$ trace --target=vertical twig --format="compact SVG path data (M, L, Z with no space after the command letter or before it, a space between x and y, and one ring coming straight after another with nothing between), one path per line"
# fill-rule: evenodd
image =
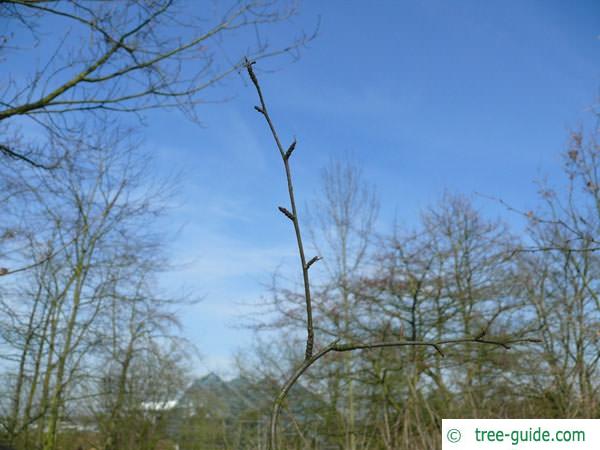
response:
M313 356L314 340L314 334L312 316L312 307L309 276L309 267L320 258L315 256L307 263L304 250L295 200L292 177L289 160L296 146L295 139L286 151L282 145L269 114L258 80L252 68L253 62L246 59L245 66L258 94L260 105L254 107L265 118L276 144L284 165L290 202L291 211L279 206L279 210L288 218L292 221L295 233L302 270L306 305L306 319L307 333L305 355L305 360L309 360Z

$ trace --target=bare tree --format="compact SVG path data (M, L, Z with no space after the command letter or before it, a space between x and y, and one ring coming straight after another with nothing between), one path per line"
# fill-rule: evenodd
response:
M100 432L97 440L105 450L116 450L130 448L154 448L152 442L164 439L167 434L167 425L163 419L160 428L152 414L159 415L181 392L187 382L185 361L189 358L186 342L177 335L180 326L177 318L171 310L173 300L160 298L149 291L144 275L140 274L137 288L127 295L120 293L112 298L110 307L105 315L104 332L101 346L98 350L99 367L95 368L96 375L91 378L89 390L98 394L89 408L83 409L83 414L93 419L99 426ZM150 429L146 434L139 432L144 428Z
M49 172L28 166L6 167L2 175L24 193L5 213L9 218L11 211L24 231L27 245L22 248L23 258L39 259L39 255L55 255L30 269L10 277L0 307L7 318L1 324L3 353L9 362L5 374L12 389L8 419L4 427L11 440L19 442L27 448L37 445L49 450L57 448L61 425L71 413L79 398L89 398L91 391L84 388L100 377L99 361L106 361L106 349L112 349L112 363L121 367L121 390L136 359L134 353L159 344L170 334L173 318L169 310L170 301L153 293L156 274L168 267L161 248L160 234L151 225L163 212L171 191L167 183L149 183L145 160L129 130L116 129L98 136L83 135L77 148L68 148L73 139L53 141L62 158L61 165ZM116 318L129 319L125 327L115 323ZM122 400L118 400L114 410L121 409Z
M349 161L331 160L328 166L322 171L319 195L308 211L309 232L318 254L323 256L323 266L327 274L314 284L319 301L316 308L316 331L331 338L341 337L346 340L359 339L356 316L361 312L361 298L358 294L354 282L364 276L370 263L370 247L373 242L375 222L378 210L378 201L373 187L367 184L358 165ZM326 392L329 393L332 420L331 429L341 430L341 444L344 448L355 450L364 436L357 428L357 410L359 406L359 399L355 392L357 364L351 353L343 353L338 361L333 361L326 369L316 371L310 382L313 386L320 381L327 380Z
M523 254L523 281L535 320L533 326L538 327L543 341L543 349L537 360L536 392L543 398L547 410L560 417L595 417L600 406L598 377L600 340L598 332L600 325L600 300L598 290L600 279L599 240L600 232L600 188L598 175L600 167L597 138L599 130L597 124L588 137L582 132L572 133L569 147L564 156L564 170L567 180L566 191L562 193L545 185L540 188L542 207L527 213L529 246L519 249Z

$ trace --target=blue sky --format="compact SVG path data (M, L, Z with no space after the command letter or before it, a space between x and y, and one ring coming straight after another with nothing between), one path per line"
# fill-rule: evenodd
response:
M590 108L597 99L600 77L600 3L593 1L438 1L345 1L305 2L294 21L270 39L273 46L290 41L289 30L312 29L320 17L320 32L296 63L288 64L281 60L261 63L257 68L273 116L286 142L296 135L299 142L293 161L299 201L304 204L316 195L318 172L329 160L349 153L362 166L366 179L376 185L381 199L380 230L388 228L395 217L407 226L418 220L420 209L436 201L445 191L498 197L522 209L536 204L536 179L560 179L561 151L566 148L569 130L590 119ZM187 224L172 251L177 261L188 263L185 269L169 278L169 284L183 282L205 300L184 313L185 332L205 356L197 372L215 370L226 374L233 351L249 344L250 332L236 328L241 312L253 309L239 304L256 302L265 292L264 285L278 266L293 272L297 268L290 225L276 210L276 205L287 205L282 166L262 119L253 109L255 93L242 76L231 78L221 89L233 99L220 105L208 105L200 112L206 128L200 129L172 113L162 115L148 135L161 160L184 168L182 206L174 211L174 222ZM497 203L475 196L476 205L492 216L508 215Z
M331 159L348 155L363 168L364 179L376 186L382 204L378 230L389 229L394 219L409 226L417 221L421 209L437 201L445 191L472 195L478 207L490 216L503 216L517 226L519 222L496 203L475 194L500 198L518 208L527 209L536 203L536 179L560 180L561 158L570 130L591 119L590 109L597 100L600 84L600 3L593 0L523 0L305 1L291 22L274 28L269 41L275 47L286 46L302 29L310 33L319 21L320 31L296 63L284 58L260 62L256 67L274 119L285 142L298 139L293 165L298 201L303 206L316 197L319 171ZM169 218L168 235L183 227L171 248L174 263L182 269L163 278L165 288L178 290L181 285L204 301L181 311L186 336L197 345L203 357L196 372L214 371L230 375L233 352L250 344L251 332L237 327L241 315L252 311L276 268L289 275L298 273L291 226L275 207L288 204L281 161L262 118L253 109L257 96L243 74L230 78L207 94L211 99L229 99L199 107L203 128L184 119L177 111L155 112L147 116L146 144L157 156L159 173L182 171L180 195ZM244 48L245 42L232 42L227 51ZM236 61L241 54L227 54ZM200 3L189 1L190 9Z

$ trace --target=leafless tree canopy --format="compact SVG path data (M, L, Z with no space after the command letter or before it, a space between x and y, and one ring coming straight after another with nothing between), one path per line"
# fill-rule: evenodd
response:
M51 171L39 170L29 165L2 166L2 181L12 189L12 196L5 201L3 233L13 250L9 256L17 264L34 260L27 270L5 275L0 293L0 341L2 364L1 424L3 437L23 448L62 449L65 425L74 417L96 419L107 448L122 448L125 444L144 441L116 428L119 422L133 420L143 401L163 401L181 387L185 373L181 362L187 348L178 331L178 320L173 310L182 300L161 295L157 289L156 276L168 268L159 231L152 226L164 212L171 190L168 184L151 181L147 168L147 156L129 138L130 130L117 128L102 135L84 135L76 148L71 139L64 143L71 150L61 154L61 164ZM56 148L64 148L57 139Z
M2 0L0 4L0 13L10 28L1 36L0 51L3 66L12 68L4 71L0 101L1 150L4 155L20 159L39 166L50 166L54 163L32 139L23 139L17 129L22 117L56 135L74 126L73 119L80 114L141 113L147 110L159 108L177 108L193 120L201 119L196 107L207 100L206 89L242 68L242 57L262 58L283 53L294 54L308 38L304 35L291 39L286 45L271 48L263 30L295 13L295 4L272 1L217 2L180 2L175 0L71 1ZM232 38L242 39L246 44L232 44Z

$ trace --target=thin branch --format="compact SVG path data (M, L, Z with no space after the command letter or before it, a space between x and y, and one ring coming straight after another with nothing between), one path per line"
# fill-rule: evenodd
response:
M46 165L35 161L31 159L23 154L15 151L3 144L0 144L0 152L11 158L23 161L27 163L36 168L48 170L55 168L57 164L50 165Z
M307 334L305 354L305 361L309 361L312 357L314 344L314 332L312 314L312 307L309 276L309 267L316 261L313 257L310 264L307 264L302 239L295 200L291 171L289 162L289 158L296 145L295 139L288 149L284 149L274 126L266 105L260 85L252 67L254 62L246 59L245 66L252 81L256 89L261 105L254 108L265 118L276 144L284 165L291 208L291 212L282 206L278 209L289 218L293 223L301 266L303 276L304 290L306 306L306 318Z
M337 339L309 358L305 359L286 382L277 397L274 403L271 416L269 450L277 450L277 424L282 406L290 390L302 375L315 363L330 352L349 352L357 350L366 350L378 348L387 348L391 347L396 348L404 346L422 346L434 348L437 353L443 356L441 347L445 345L455 345L471 343L478 344L494 345L499 346L505 349L510 349L510 345L525 343L538 343L542 341L538 339L528 338L498 341L489 339L467 338L455 339L433 341L388 341L368 343L362 343L352 342L341 344L339 343L340 339Z
M214 84L224 76L239 69L242 64L231 64L230 68L199 86L195 83L179 92L164 92L154 87L152 80L138 81L148 84L147 88L132 91L130 86L125 87L125 95L110 97L114 93L107 82L128 79L134 80L137 75L151 71L157 73L166 86L176 86L184 83L177 68L171 68L165 78L160 70L161 64L171 61L177 61L215 36L253 25L273 23L287 18L292 12L283 15L276 13L264 16L252 10L255 4L251 2L239 5L231 9L223 19L203 33L191 37L184 42L170 38L166 43L156 39L140 48L128 42L137 36L144 37L144 33L163 23L160 19L173 7L173 0L168 0L156 5L156 9L146 11L147 15L129 29L116 37L102 25L104 18L95 15L95 11L84 9L90 14L89 18L73 12L53 7L43 2L24 0L3 0L19 8L27 8L37 13L62 18L78 24L102 36L101 42L108 44L106 49L98 48L99 54L91 56L89 61L83 61L83 68L69 76L47 94L21 104L1 103L5 108L0 111L0 121L16 115L27 115L37 112L48 114L66 112L48 110L48 107L67 104L73 106L66 111L77 111L76 105L83 108L96 104L113 103L147 99L158 104L162 103L161 97L192 96L208 85ZM298 39L289 46L268 53L265 47L258 49L256 57L267 57L285 53L297 48L315 36L305 36ZM89 91L86 86L96 84L108 92L109 97L105 100L98 90ZM122 48L133 61L122 64L119 55ZM41 79L43 72L40 72L37 80L29 86L33 97L35 87ZM75 67L75 63L69 63L59 70L70 70ZM85 96L89 93L99 98L95 100ZM69 91L73 96L66 100ZM145 105L136 105L131 108L143 107ZM46 78L46 83L50 82L51 76ZM138 59L141 54L147 57Z
M505 208L510 212L516 213L527 220L542 224L553 225L562 227L577 236L581 239L581 233L562 220L560 219L548 219L537 215L531 211L526 212L512 206L502 199L492 196L479 193L476 194L489 200L495 201ZM560 248L549 247L548 250L557 250ZM588 250L580 250L583 251L595 251L595 248ZM593 238L591 242L595 242Z

